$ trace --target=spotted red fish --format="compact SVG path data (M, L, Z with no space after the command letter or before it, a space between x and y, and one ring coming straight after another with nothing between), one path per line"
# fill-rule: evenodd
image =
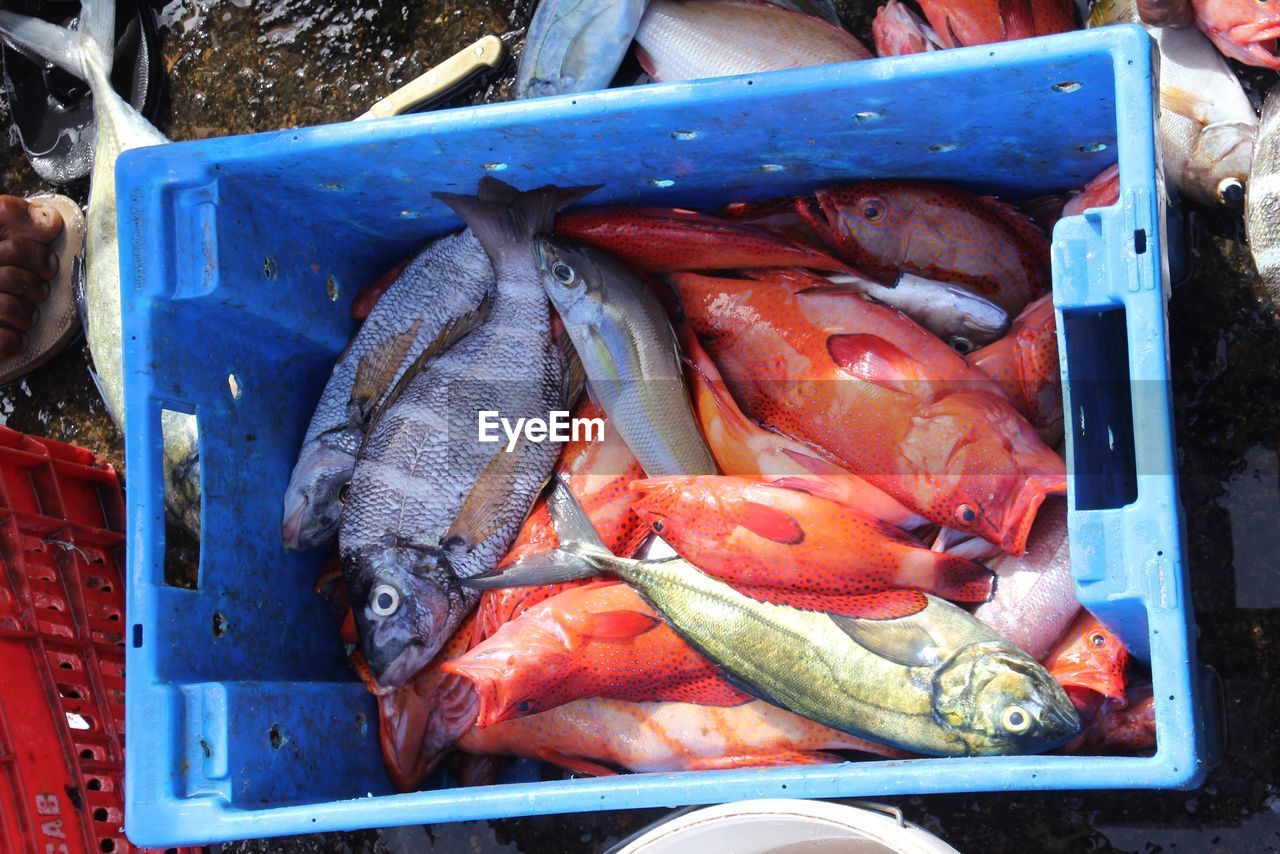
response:
M766 601L800 607L798 593L832 597L863 596L895 588L912 588L960 602L984 602L990 598L994 575L981 564L930 549L900 529L875 518L812 495L741 478L706 476L657 478L634 481L632 488L643 496L633 509L681 556L704 571L735 586L750 585Z
M1077 28L1071 0L919 0L922 9L943 45L949 48L1015 40L1069 31Z
M1092 615L1083 609L1042 663L1063 687L1086 721L1095 714L1104 700L1113 707L1122 707L1126 702L1126 669L1129 659L1128 651L1117 637Z
M737 705L753 698L728 684L713 665L696 652L665 623L631 586L608 581L568 590L542 602L500 627L493 635L464 654L442 665L443 670L471 680L479 697L478 726L484 727L514 717L538 713L577 699L596 697L634 701L674 701L713 705Z
M1093 720L1087 723L1081 737L1063 752L1089 754L1149 755L1156 747L1156 725L1153 689L1149 681L1130 683L1124 704L1117 706L1105 703Z
M362 286L353 300L350 311L352 318L358 321L365 320L382 294L396 281L412 259L411 256L395 264L380 277Z
M1063 400L1054 308L1051 293L1031 303L1014 321L1004 337L968 355L969 362L1000 384L1011 402L1039 432L1046 444L1056 446L1063 438Z
M669 276L678 291L686 317L719 367L733 397L747 414L766 427L819 450L933 522L990 540L1011 553L1020 554L1038 508L1048 494L1066 492L1065 465L1010 404L1001 389L946 344L898 312L851 293L832 293L821 288L822 278L793 271L758 271L750 278L716 278L686 273Z
M1119 198L1119 163L1109 167L1086 184L1082 191L1067 202L1062 209L1062 216L1077 215L1091 208L1108 207L1117 203Z
M815 202L802 199L796 210L834 248L841 259L888 284L902 271L966 286L999 305L1014 316L1030 302L1051 290L1049 244L1043 232L1024 213L992 197L980 197L939 182L908 180L877 180L818 189Z
M831 250L796 211L797 197L783 197L762 202L746 203L731 203L715 213L718 218L751 225L783 235L798 243L816 246L829 254Z
M798 243L772 231L687 210L658 208L613 208L561 215L556 221L554 233L611 253L639 270L650 273L666 273L691 270L717 270L777 266L797 266L829 271L850 271L845 264L813 246Z

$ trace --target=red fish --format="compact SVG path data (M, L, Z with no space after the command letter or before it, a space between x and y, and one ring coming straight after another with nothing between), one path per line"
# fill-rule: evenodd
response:
M1077 28L1071 0L919 0L922 10L945 47L950 48L1014 40L1069 31Z
M1033 302L1016 318L1006 336L968 355L969 362L1000 384L1011 403L1035 427L1047 445L1056 446L1063 438L1063 400L1054 308L1051 293Z
M1032 300L1050 290L1049 243L1043 232L1020 211L992 197L979 197L939 182L879 179L817 190L817 205L806 199L796 207L803 218L833 247L841 259L889 284L902 271L968 287L1015 315Z
M718 218L751 225L783 235L798 243L814 246L826 252L830 250L796 210L797 197L783 197L777 199L753 203L733 203L716 212Z
M939 48L941 41L935 32L908 7L898 0L890 0L887 4L879 8L872 24L872 32L877 54L882 57L906 55L932 51Z
M1119 163L1113 165L1088 182L1081 192L1069 200L1062 210L1062 216L1077 215L1090 208L1108 207L1117 203L1119 198Z
M637 497L627 488L633 480L644 477L643 469L596 403L585 396L573 415L580 418L605 418L604 439L599 442L580 440L566 443L555 468L585 510L605 544L615 554L631 557L648 536L648 527L631 509ZM528 608L564 590L579 586L581 581L534 588L502 588L484 591L477 609L476 633L472 644L487 638L501 625L513 619ZM499 567L505 568L526 557L556 548L559 544L544 500L539 498Z
M1117 637L1092 615L1083 609L1042 663L1062 686L1086 720L1095 715L1103 702L1107 702L1114 708L1122 707L1127 702L1125 673L1129 658L1128 651Z
M443 670L471 680L479 697L478 726L485 727L515 717L541 712L578 699L597 697L634 701L676 701L712 705L736 705L753 699L727 683L713 665L696 652L663 621L632 587L608 581L565 591L532 607L465 654L441 665Z
M822 497L906 529L918 528L927 521L884 492L799 442L760 427L743 413L729 392L717 368L687 324L681 324L678 331L685 360L689 368L691 398L699 425L720 471L727 475L748 477Z
M636 703L595 698L581 700L538 714L482 728L473 726L458 742L458 748L473 753L521 756L554 763L576 773L607 777L620 771L663 772L833 763L843 760L829 750L852 750L893 758L906 758L902 751L836 731L796 714L758 700L736 706L715 707L673 702Z
M1263 0L1191 0L1197 24L1223 55L1249 65L1280 70L1280 58L1277 54L1277 46L1280 35L1280 12Z
M825 291L822 278L792 271L765 271L750 279L722 279L690 274L672 275L687 318L701 338L743 411L767 427L818 449L932 522L984 538L1015 554L1021 554L1037 510L1047 494L1066 492L1065 465L1010 404L999 387L938 338L895 311L856 294Z
M782 266L809 267L818 270L852 272L846 265L813 246L801 244L767 230L739 222L733 222L686 210L655 208L614 208L562 215L556 219L555 233L608 252L641 271L658 274L680 271Z
M1155 707L1152 684L1148 681L1131 684L1128 689L1125 703L1119 706L1104 705L1092 722L1087 725L1081 737L1063 751L1068 753L1142 755L1154 751L1156 743Z
M985 602L992 594L993 574L978 563L932 550L898 528L877 519L805 493L733 477L659 477L632 482L632 490L642 493L634 511L685 559L706 572L735 586L746 585L762 600L802 607L794 597L799 593L831 597L864 596L893 588L921 590L960 602Z
M358 321L365 320L382 294L393 284L407 266L411 258L407 258L394 265L378 278L364 285L357 293L351 305L350 311L352 318Z

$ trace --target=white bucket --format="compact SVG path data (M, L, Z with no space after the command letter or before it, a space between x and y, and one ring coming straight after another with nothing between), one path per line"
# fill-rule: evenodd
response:
M663 821L611 850L610 854L786 854L957 854L955 849L918 827L905 821L897 808L873 804L851 806L819 801L780 799L760 799L720 805L690 812Z

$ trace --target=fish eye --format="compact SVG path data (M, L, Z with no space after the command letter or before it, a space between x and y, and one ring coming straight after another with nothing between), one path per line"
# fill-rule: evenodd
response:
M516 706L516 710L521 713L526 713L530 711L532 706L530 700L523 700Z
M370 609L376 616L385 617L392 615L398 610L400 602L400 594L396 588L388 584L379 584L373 589L370 599Z
M977 519L976 513L970 505L966 504L960 504L955 511L955 516L957 520L966 525L971 525L975 523Z
M886 208L884 203L878 199L872 199L863 203L862 210L862 216L869 222L877 222L884 218Z
M1089 642L1096 647L1101 647L1105 645L1106 639L1104 635L1100 632L1095 632L1089 636Z
M349 481L340 485L337 495L337 499L340 504L346 505L349 497L350 487L350 483Z
M662 533L665 529L665 524L660 520L654 520L652 524L652 529L658 533Z
M962 336L955 336L950 339L951 346L958 352L966 355L974 351L976 348L975 344L969 339Z
M1001 723L1005 730L1014 734L1020 734L1025 732L1031 727L1032 721L1031 716L1019 705L1010 705L1004 709L1001 715Z
M573 268L563 262L556 262L551 268L551 272L554 278L561 283L567 285L573 284L576 278L576 274Z
M1216 189L1220 201L1229 208L1238 208L1242 206L1245 198L1245 186L1239 178L1229 177L1220 181ZM1261 3L1267 0L1260 0Z

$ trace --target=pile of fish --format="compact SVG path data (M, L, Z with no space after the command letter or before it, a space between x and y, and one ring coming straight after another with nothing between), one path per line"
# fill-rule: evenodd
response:
M292 549L337 545L322 587L348 615L342 632L357 670L380 700L383 754L396 785L414 789L452 747L473 755L536 757L587 774L836 762L850 753L895 757L1008 754L1066 750L1142 752L1155 746L1150 689L1129 680L1125 647L1076 603L1067 550L1061 392L1045 233L1016 207L939 183L905 180L840 183L804 196L729 206L713 214L680 209L567 207L593 188L518 190L486 177L473 197L439 194L468 227L433 242L359 295L352 310L364 322L339 359L318 405L285 497L283 540ZM574 424L600 425L562 443L520 428L484 442L482 412L519 424L571 410ZM464 767L464 781L491 780L499 765L491 758Z

